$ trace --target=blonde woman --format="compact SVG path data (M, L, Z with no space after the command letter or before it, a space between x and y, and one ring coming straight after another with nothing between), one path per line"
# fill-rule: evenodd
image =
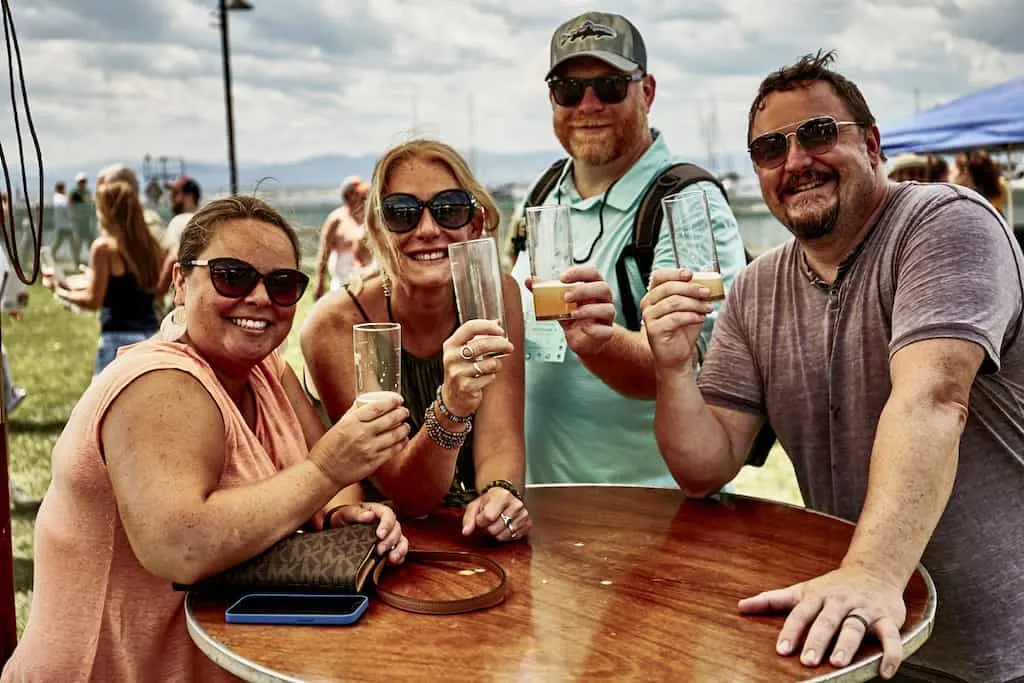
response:
M163 249L147 227L136 190L130 183L122 181L106 181L97 188L95 200L101 232L90 248L89 267L83 282L76 288L67 288L53 281L50 285L55 295L84 309L100 311L101 334L93 375L99 374L114 358L120 347L141 341L153 335L159 329L154 307L155 297L166 293L166 284L159 286L160 271L163 258Z
M459 324L447 247L453 243L495 234L500 217L493 199L471 173L465 161L449 146L432 140L414 140L390 150L378 161L373 175L366 212L367 237L382 272L366 281L360 291L350 288L327 294L315 304L302 330L301 341L309 375L331 421L337 421L355 401L352 327L358 323L393 321L402 324L402 390L413 436L401 454L383 464L371 477L372 483L406 515L424 515L443 504L465 506L462 523L463 535L479 533L505 542L521 538L530 530L530 516L521 498L524 476L523 395L523 327L518 286L507 276L503 287L507 331L493 321L473 320ZM480 358L491 353L509 354L502 358Z

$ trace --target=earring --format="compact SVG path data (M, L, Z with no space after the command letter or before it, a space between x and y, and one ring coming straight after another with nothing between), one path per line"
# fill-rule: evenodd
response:
M172 342L179 340L186 332L186 325L185 310L183 306L178 306L165 316L161 322L160 329L157 336L160 340Z
M389 276L386 271L382 271L382 285L384 293L386 298L390 299L392 295L392 284Z

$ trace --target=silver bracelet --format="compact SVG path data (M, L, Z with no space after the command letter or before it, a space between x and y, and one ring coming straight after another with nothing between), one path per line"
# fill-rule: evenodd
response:
M473 412L465 416L454 415L445 404L442 395L442 385L439 385L436 391L436 400L437 406L442 415L454 423L459 424L471 423L474 416Z
M472 420L466 423L466 429L459 432L453 432L446 429L441 425L436 416L434 409L434 402L427 406L425 413L424 425L430 439L436 444L444 449L455 449L460 447L472 429Z

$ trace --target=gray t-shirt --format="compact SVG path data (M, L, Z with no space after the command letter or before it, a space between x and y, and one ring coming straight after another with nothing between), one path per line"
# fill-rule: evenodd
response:
M957 476L949 502L921 560L936 582L938 608L934 633L911 663L970 681L1004 681L1024 676L1024 322L1024 256L1006 225L978 194L949 184L892 183L888 200L872 232L842 265L833 287L815 278L794 240L757 259L737 280L724 305L698 382L707 403L767 416L794 465L807 507L856 521L865 499L871 450L879 417L891 391L889 362L894 353L911 343L930 338L960 338L981 345L986 357L971 390L968 419L961 439Z

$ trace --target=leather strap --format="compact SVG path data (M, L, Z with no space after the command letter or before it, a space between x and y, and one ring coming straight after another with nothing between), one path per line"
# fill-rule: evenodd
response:
M382 589L379 584L379 578L386 563L379 562L373 571L373 580L376 591L382 602L396 608L415 613L437 615L455 614L483 609L495 606L504 601L507 592L506 575L500 564L482 555L461 551L436 551L410 550L406 557L406 564L413 562L424 564L439 562L456 562L483 567L498 578L498 584L484 592L470 597L447 600L432 600L410 597Z

